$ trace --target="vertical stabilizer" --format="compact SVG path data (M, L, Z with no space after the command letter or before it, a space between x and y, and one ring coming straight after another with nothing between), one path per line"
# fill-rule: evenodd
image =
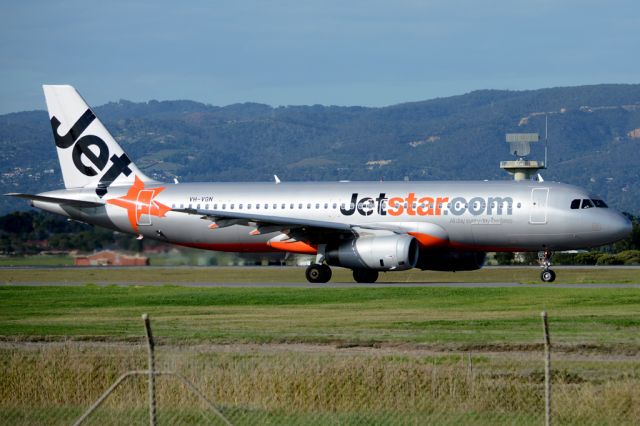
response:
M96 188L96 194L103 198L111 185L133 185L136 176L143 182L151 182L131 161L127 155L81 97L74 87L67 85L44 85L43 88L64 181L66 188Z

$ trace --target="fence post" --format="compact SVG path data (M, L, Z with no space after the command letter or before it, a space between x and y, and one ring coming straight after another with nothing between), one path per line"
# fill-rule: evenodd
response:
M541 314L543 324L545 359L545 426L551 426L551 386L550 357L550 338L549 333L548 320L546 311L542 311Z
M148 374L149 390L148 388L149 396L149 406L150 426L156 426L156 408L155 385L155 368L154 345L153 337L151 329L150 322L148 315L146 313L142 315L146 331L148 346Z

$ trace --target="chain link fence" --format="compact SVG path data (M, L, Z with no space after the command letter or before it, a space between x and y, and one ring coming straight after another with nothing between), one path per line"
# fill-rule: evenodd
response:
M300 344L160 345L156 349L155 400L155 415L158 425L225 424L242 425L284 425L331 424L350 425L545 424L545 383L543 345L533 345L520 351L495 351L453 352L413 346L378 347L336 347ZM85 418L82 425L150 424L147 346L140 343L55 342L47 343L3 343L0 347L0 423L14 425L71 425L78 421L91 405L127 371L138 371L122 381L95 411ZM552 352L551 377L551 417L554 424L619 425L640 423L640 361L635 353L611 355L586 351L558 351Z

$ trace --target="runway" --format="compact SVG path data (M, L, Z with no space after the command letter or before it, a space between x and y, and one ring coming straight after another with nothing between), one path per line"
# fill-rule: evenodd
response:
M398 282L379 282L371 284L364 284L352 282L331 282L323 284L313 284L306 282L288 282L284 283L264 282L177 282L169 285L173 286L216 288L305 288L313 289L330 288L410 288L421 287L428 288L433 287L468 288L514 288L518 287L525 288L579 288L590 289L605 288L640 288L640 283L632 284L606 283L584 284L524 284L513 282L475 282L441 283L427 282L423 283L415 282L406 283ZM46 286L87 286L86 281L79 281L47 282L40 281L32 282L1 283L0 286L29 286L33 287ZM168 282L120 282L108 281L106 282L91 282L91 285L106 286L166 286Z

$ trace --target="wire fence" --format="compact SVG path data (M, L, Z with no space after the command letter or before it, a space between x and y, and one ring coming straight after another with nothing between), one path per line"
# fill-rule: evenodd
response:
M151 424L166 425L217 424L249 425L262 424L284 425L331 424L357 425L542 424L619 424L640 424L640 361L635 353L614 355L556 351L550 354L550 381L545 382L545 354L542 345L520 351L452 352L412 347L373 348L363 347L336 348L308 345L165 345L156 347L151 361L147 344L66 342L58 343L5 343L0 348L2 371L0 378L0 423L15 425L69 425L79 422L83 425ZM96 408L83 418L87 411L118 379L122 379ZM153 395L150 391L149 362L155 365ZM548 420L545 406L546 382L551 388ZM149 404L152 399L156 401L152 410Z

